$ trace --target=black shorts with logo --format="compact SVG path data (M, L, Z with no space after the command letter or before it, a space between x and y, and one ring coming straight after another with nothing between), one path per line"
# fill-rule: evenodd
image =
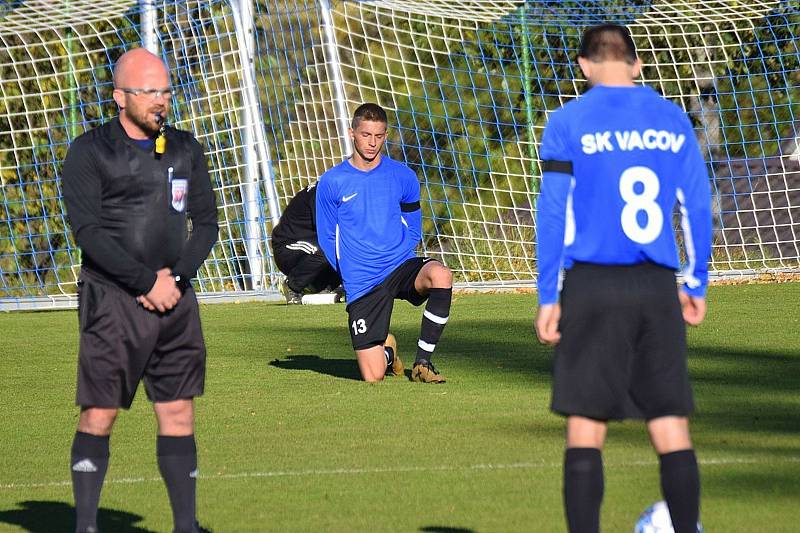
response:
M560 341L555 350L552 410L563 415L577 415L599 420L635 418L648 420L664 416L687 416L693 411L693 399L688 376L686 334L673 271L650 263L627 266L608 266L579 263L566 272L561 297Z
M76 404L83 407L130 408L140 380L144 380L147 396L153 403L192 398L203 394L204 386L206 349L203 338L196 295L190 285L185 291L175 308L163 314L146 310L136 301L135 296L91 270L82 268L79 284L79 315L80 339Z
M398 267L382 282L367 293L351 303L347 307L350 333L354 350L362 350L384 343L388 335L394 299L404 299L417 307L427 300L427 296L420 295L415 288L415 281L418 274L425 264L434 259L430 258L415 257L407 260Z

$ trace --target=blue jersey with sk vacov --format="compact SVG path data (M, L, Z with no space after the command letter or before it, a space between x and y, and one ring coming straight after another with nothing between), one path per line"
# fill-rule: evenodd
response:
M684 290L692 296L704 296L707 284L707 265L711 249L711 203L708 173L689 120L683 111L650 88L641 86L621 87L597 86L552 114L545 129L540 152L543 174L541 192L537 205L537 231L538 287L540 305L558 302L560 269L569 269L576 261L605 265L627 265L649 262L678 270L679 258L672 223L676 202L680 205L681 221L687 262L682 272L685 282Z
M348 301L352 302L370 291L406 260L415 257L415 250L421 238L420 188L415 173L406 166L383 155L378 166L367 172L357 169L347 160L328 170L321 178L317 187L317 227L319 243L328 260L341 274Z

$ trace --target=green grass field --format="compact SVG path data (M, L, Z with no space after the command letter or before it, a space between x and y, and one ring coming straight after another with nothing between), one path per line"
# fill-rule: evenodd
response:
M434 360L450 381L439 386L417 384L398 377L379 384L362 383L349 344L343 306L288 307L280 304L203 305L202 312L209 353L205 396L197 401L200 468L198 507L202 524L216 532L548 532L565 530L561 501L562 419L548 412L551 351L536 344L531 324L535 298L529 294L456 295L450 321ZM797 532L796 511L800 489L800 283L712 287L709 297L710 313L704 325L690 332L690 364L698 410L692 426L703 482L702 519L708 532ZM73 517L68 461L78 410L73 406L77 340L76 312L0 314L0 431L0 531L71 532ZM101 503L100 527L106 532L170 532L171 515L155 459L155 420L141 387L132 409L120 415L112 442L112 456ZM660 498L657 463L641 423L612 424L605 453L606 488L602 519L605 532L629 532L642 509ZM412 361L421 311L398 301L392 325L405 361Z

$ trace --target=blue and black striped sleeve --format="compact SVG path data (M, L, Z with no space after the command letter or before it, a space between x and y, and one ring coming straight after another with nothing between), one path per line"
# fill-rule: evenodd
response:
M400 205L402 218L409 230L415 247L422 238L422 223L420 197L420 186L416 175L409 167L402 166L402 183L403 191Z
M536 229L538 273L537 284L539 296L539 305L553 304L559 301L559 275L563 264L568 200L573 186L573 170L570 151L557 119L559 115L553 115L545 128L540 151L542 174L541 188L536 207Z

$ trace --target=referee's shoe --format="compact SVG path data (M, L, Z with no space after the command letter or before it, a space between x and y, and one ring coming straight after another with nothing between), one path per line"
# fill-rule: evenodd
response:
M416 382L433 383L445 383L447 379L438 372L430 361L423 359L415 361L412 371L411 379Z
M384 344L384 350L388 353L387 361L390 361L385 372L385 376L400 376L404 374L404 366L399 356L397 349L397 344L395 336L393 334L389 333Z

